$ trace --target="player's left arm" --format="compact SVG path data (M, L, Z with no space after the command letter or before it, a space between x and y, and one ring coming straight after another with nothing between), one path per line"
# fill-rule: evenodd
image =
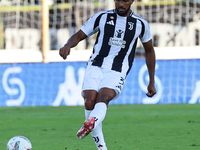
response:
M148 40L150 41L143 43L143 48L144 46L145 52L146 64L148 69L149 75L149 79L150 79L148 87L147 86L148 93L145 94L149 97L153 97L156 93L156 90L154 85L155 79L154 81L155 67L155 53L154 48L152 42L152 40Z

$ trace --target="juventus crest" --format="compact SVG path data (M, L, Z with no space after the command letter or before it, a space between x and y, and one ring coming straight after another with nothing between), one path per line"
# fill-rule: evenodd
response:
M129 26L128 30L129 28L129 30L133 30L133 27L134 23L132 22L128 22Z

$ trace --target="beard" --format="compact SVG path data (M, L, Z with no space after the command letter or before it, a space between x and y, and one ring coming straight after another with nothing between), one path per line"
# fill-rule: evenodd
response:
M120 13L119 8L120 7L116 8L117 14L121 16L125 16L129 13L130 9L130 5L129 8L123 12L121 12Z

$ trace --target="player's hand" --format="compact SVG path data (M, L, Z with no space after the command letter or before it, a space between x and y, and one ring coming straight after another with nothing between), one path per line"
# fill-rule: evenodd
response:
M148 93L145 94L149 97L153 97L156 93L156 90L154 84L149 84L147 88L148 92Z
M67 57L70 53L70 47L68 45L64 45L61 49L60 47L59 54L63 59L64 59L68 58Z

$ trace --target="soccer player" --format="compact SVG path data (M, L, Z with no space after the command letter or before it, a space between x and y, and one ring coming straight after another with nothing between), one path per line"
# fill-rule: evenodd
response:
M130 8L134 0L114 0L115 4L115 10L101 11L93 16L83 25L79 31L69 38L67 42L59 51L60 56L65 60L70 53L70 48L75 47L81 40L85 39L95 33L98 32L91 57L88 62L83 81L82 93L85 103L85 120L83 125L76 135L81 139L91 133L92 136L96 145L99 150L107 150L107 149L102 130L102 122L105 118L108 105L110 101L116 99L120 94L133 62L138 38L142 41L145 52L145 57L149 75L149 84L147 88L148 91L146 95L151 98L156 92L154 84L155 60L155 54L152 42L152 38L149 26L147 21L130 10Z

